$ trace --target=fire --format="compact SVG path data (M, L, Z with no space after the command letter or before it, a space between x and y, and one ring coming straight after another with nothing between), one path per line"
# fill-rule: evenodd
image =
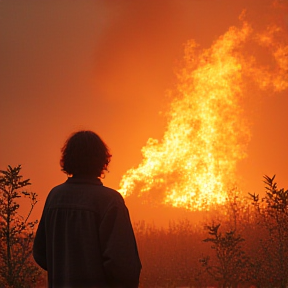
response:
M241 28L232 27L208 49L200 50L194 41L186 43L183 68L179 72L177 86L167 117L168 121L166 130L161 141L149 138L146 146L142 148L143 160L138 167L128 170L120 182L120 193L125 197L132 194L151 202L155 201L178 207L184 207L191 210L208 210L211 205L225 203L230 185L236 181L236 164L246 156L246 148L250 138L250 131L248 122L243 115L243 106L242 102L245 96L245 79L249 77L257 83L261 89L272 89L278 91L288 88L288 46L277 40L282 32L280 28L270 26L264 33L256 34L248 23L244 22ZM260 67L254 57L248 54L244 46L248 41L253 42L269 51L273 61L270 67Z

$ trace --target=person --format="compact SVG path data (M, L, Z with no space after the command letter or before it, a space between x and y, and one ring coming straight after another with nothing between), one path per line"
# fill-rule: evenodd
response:
M133 288L138 287L141 268L141 264L134 234L130 219L128 210L120 193L103 185L100 179L107 170L111 155L107 146L96 133L89 131L80 131L73 134L66 142L61 150L62 154L60 162L62 170L69 176L66 182L53 188L48 195L36 233L33 248L33 256L37 264L48 272L48 286L55 288L93 287L106 288L111 287L124 288Z

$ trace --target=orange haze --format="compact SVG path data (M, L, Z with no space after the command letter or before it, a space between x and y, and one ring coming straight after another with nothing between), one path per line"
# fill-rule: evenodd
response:
M34 217L39 217L49 190L66 178L59 168L60 148L68 135L77 129L91 129L100 134L110 147L113 155L109 173L103 181L105 185L118 189L121 179L129 169L137 167L144 160L141 151L149 138L161 140L167 128L167 115L174 98L165 91L175 89L177 82L175 74L181 66L186 42L193 39L201 49L208 49L233 26L241 30L242 24L238 17L246 9L245 19L254 31L262 31L274 25L281 26L283 31L280 41L286 41L288 24L287 1L257 0L213 0L191 1L165 0L148 1L144 0L102 1L73 1L1 0L0 5L0 62L1 128L0 151L0 170L9 165L22 164L24 177L30 178L32 183L31 189L39 194L39 203L34 213ZM280 187L288 187L287 169L288 163L287 109L288 103L287 90L277 91L271 88L263 90L249 80L247 75L248 88L239 106L242 110L240 120L248 123L250 138L242 152L248 157L238 157L234 172L243 191L261 193L263 189L262 174L275 175ZM135 199L127 197L127 202L133 220L163 218L158 209L144 210ZM243 56L258 55L262 66L271 64L266 50L257 51L253 43L246 43ZM165 217L172 217L169 208Z

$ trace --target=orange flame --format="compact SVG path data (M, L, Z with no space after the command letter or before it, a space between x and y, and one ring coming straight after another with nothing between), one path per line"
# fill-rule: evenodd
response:
M263 34L255 34L251 26L244 22L241 30L233 26L208 49L201 51L197 54L197 46L194 41L189 41L185 47L184 66L178 75L178 81L177 90L168 113L168 124L162 140L148 139L146 146L142 148L143 160L138 167L128 170L121 180L119 192L125 197L133 194L149 201L156 201L177 207L184 207L191 210L208 210L211 205L225 203L229 186L236 181L235 172L237 162L246 156L246 147L250 138L249 127L244 117L241 102L244 96L244 77L251 76L262 89L272 87L276 92L288 88L288 47L274 42L277 35L281 32L280 28L270 27ZM274 58L274 68L259 67L253 57L241 52L249 38L268 49Z

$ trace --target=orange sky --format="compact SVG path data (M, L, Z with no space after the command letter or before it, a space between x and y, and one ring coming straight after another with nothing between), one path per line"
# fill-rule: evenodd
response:
M99 133L111 148L113 156L109 173L103 181L105 185L117 189L122 175L130 168L138 165L141 161L141 150L149 137L161 139L167 122L161 113L168 109L169 101L165 90L173 88L176 63L183 57L183 48L187 40L194 39L202 48L207 48L232 25L240 25L238 17L243 9L247 9L247 19L258 29L274 21L283 21L288 28L288 18L284 12L272 12L270 0L167 0L75 1L1 0L0 5L0 96L1 110L0 169L5 169L8 164L15 165L22 164L24 176L31 179L31 189L39 194L39 203L34 215L40 215L47 194L52 187L64 181L66 177L59 169L60 148L68 135L77 129L91 129ZM275 175L280 187L288 187L287 167L288 163L288 146L287 125L288 91L261 97L252 90L247 101L247 116L252 123L252 138L248 148L248 158L239 163L239 174L242 178L245 191L258 193L263 191L262 174ZM137 218L133 203L129 202L132 218ZM288 1L278 1L283 4Z

